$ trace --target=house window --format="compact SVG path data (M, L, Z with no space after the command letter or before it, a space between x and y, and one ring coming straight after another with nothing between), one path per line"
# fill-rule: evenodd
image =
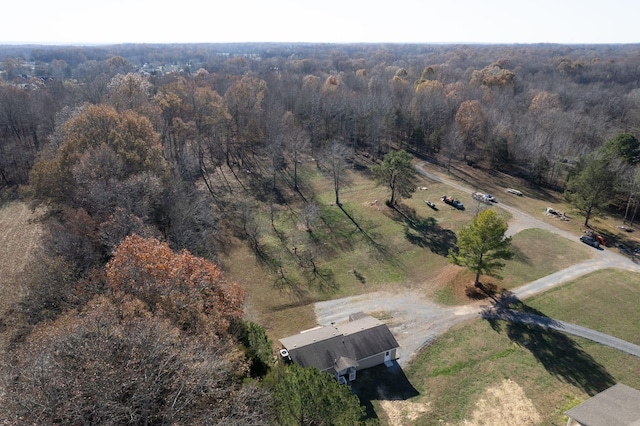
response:
M349 372L349 381L354 381L356 378L356 370L355 368L351 368Z

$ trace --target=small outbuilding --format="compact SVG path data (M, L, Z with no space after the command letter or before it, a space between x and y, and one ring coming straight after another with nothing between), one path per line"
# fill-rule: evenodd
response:
M594 396L577 406L564 413L568 416L567 426L640 426L640 391L620 383L619 383Z
M350 316L349 322L343 324L317 327L279 340L291 361L303 367L315 367L322 371L332 373L338 381L343 384L356 379L356 371L376 366L384 363L390 366L392 362L398 358L398 343L386 324L377 319L367 315L360 313Z

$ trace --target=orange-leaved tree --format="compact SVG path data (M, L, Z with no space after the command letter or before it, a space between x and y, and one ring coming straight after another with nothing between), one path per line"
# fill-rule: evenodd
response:
M468 155L480 145L485 140L487 129L485 117L480 102L476 100L462 102L455 116L456 129L463 143L463 154L465 161Z
M108 286L114 291L132 295L144 302L153 313L165 316L185 331L213 333L219 335L227 335L230 322L241 317L245 293L237 283L226 281L219 267L210 261L193 255L186 250L176 253L165 243L153 238L144 238L137 235L131 235L124 239L117 248L113 257L106 267Z
M131 110L120 112L109 106L101 105L84 107L78 114L67 121L64 128L64 140L52 158L45 158L35 164L30 174L30 183L32 192L37 198L54 201L83 208L92 214L101 211L100 205L119 204L114 199L122 198L121 194L130 195L127 191L126 183L137 176L150 176L160 180L167 170L167 166L162 156L162 148L158 136L149 120Z

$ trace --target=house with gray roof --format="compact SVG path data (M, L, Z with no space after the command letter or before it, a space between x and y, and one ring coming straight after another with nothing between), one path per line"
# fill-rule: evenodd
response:
M564 413L568 416L567 426L640 426L640 391L620 383L619 383L594 396L577 406Z
M375 318L360 313L350 316L349 322L343 324L317 327L279 340L283 348L280 355L303 367L315 367L322 371L332 373L340 383L346 383L356 379L356 371L376 366L384 363L388 365L398 358L398 352L399 345L386 324Z

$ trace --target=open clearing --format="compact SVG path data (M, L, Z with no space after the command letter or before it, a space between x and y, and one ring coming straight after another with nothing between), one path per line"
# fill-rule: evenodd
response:
M347 209L377 242L383 242L395 256L377 259L362 239L353 246L338 247L324 265L334 270L340 287L337 291L322 293L311 291L303 298L291 298L274 290L270 274L258 266L243 248L245 263L229 262L231 276L243 283L250 283L255 295L250 295L251 310L275 340L316 325L316 317L326 321L341 321L354 309L363 310L387 322L401 344L402 364L412 385L418 389L418 395L405 398L372 396L369 400L382 423L395 424L482 424L484 405L478 401L492 399L497 405L501 400L506 410L516 410L497 395L524 390L517 407L523 424L545 424L562 421L562 412L585 399L592 387L580 387L585 377L572 371L582 369L587 372L602 364L607 366L605 377L627 378L620 366L627 365L635 372L638 359L581 338L562 338L553 332L542 336L571 343L567 359L572 365L561 363L569 372L548 370L525 346L492 329L483 321L465 322L480 305L489 303L481 295L468 293L471 274L446 262L446 253L431 243L437 239L420 239L420 232L437 230L439 238L467 224L479 208L490 208L484 205L474 205L466 188L476 188L497 195L499 206L492 207L508 221L517 256L505 269L502 280L482 280L501 288L513 289L526 283L543 281L548 275L565 283L572 275L561 272L573 265L599 268L611 261L612 249L598 252L578 241L583 223L557 195L527 189L505 176L487 176L476 170L463 171L456 169L450 174L435 166L427 165L437 175L435 179L423 175L413 198L403 201L403 212L424 228L408 226L408 222L398 219L384 203L387 193L360 175L355 177L351 186L341 192L341 199ZM331 185L316 175L312 181L326 212L334 211L332 226L347 237L362 238L349 222L339 222L344 215L332 203ZM443 193L461 199L468 207L464 212L450 209L437 202ZM454 311L462 323L448 331L436 329L442 312L447 315ZM441 337L411 362L407 362L430 334ZM546 205L567 213L572 219L566 222L544 214ZM509 196L503 186L524 188L525 197ZM429 303L435 308L408 311L409 306ZM441 207L434 211L424 203L425 199L434 200ZM606 218L592 221L604 227ZM400 300L399 306L391 307L387 302ZM356 280L353 270L360 272L362 280ZM501 424L499 419L491 417L492 424ZM558 349L550 345L550 355Z

